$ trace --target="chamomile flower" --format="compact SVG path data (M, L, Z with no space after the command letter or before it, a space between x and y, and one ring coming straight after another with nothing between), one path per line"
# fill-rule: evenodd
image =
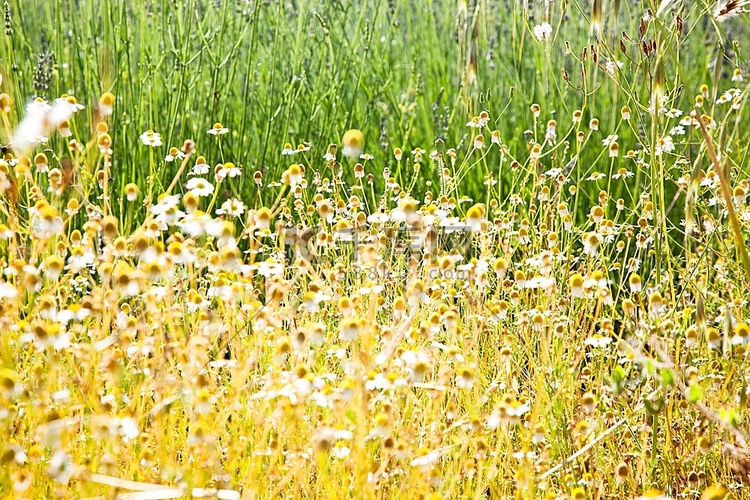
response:
M354 317L343 318L340 325L339 336L340 340L351 341L356 340L360 334L361 330L364 325L364 321Z
M584 344L597 348L603 348L607 346L612 343L612 338L603 336L598 334L595 334L587 338L584 342Z
M685 131L684 126L680 125L678 125L670 129L669 134L678 136L681 135L685 135Z
M344 442L338 441L331 450L331 456L338 459L343 459L349 456L351 450Z
M484 204L475 204L467 210L466 217L466 224L470 227L472 231L477 231L481 230L482 226L482 220L484 216L486 210Z
M179 150L175 147L172 147L167 154L164 159L167 162L172 162L176 160L181 160L185 158L185 153Z
M237 177L241 175L241 168L232 163L233 162L228 162L224 164L218 164L215 168L215 176L216 182L221 182L227 178L233 178Z
M671 136L667 135L659 140L654 151L654 155L659 156L663 153L669 153L675 150L675 146L673 140Z
M500 145L502 141L501 140L501 134L499 130L493 130L491 133L491 144L493 144Z
M486 111L482 111L479 116L478 118L478 122L481 128L483 128L487 126L490 120L490 116L488 112Z
M426 151L419 147L416 147L415 149L411 151L411 152L414 157L414 162L417 163L421 162L424 155Z
M196 161L191 171L192 175L205 175L210 171L210 167L203 156L199 156Z
M224 135L228 133L229 133L229 129L225 127L220 123L216 122L213 127L207 131L208 134L216 136Z
M245 211L245 206L243 202L235 198L230 198L223 202L220 208L215 211L219 215L226 215L232 217L238 217L242 215Z
M138 186L134 183L130 183L125 186L125 192L127 201L134 201L138 198L139 190Z
M144 145L152 147L158 147L162 145L161 134L157 133L152 130L148 130L139 136Z
M456 374L455 379L456 386L463 389L472 387L474 383L475 377L473 368L467 365L464 365L459 367Z
M620 167L616 173L612 175L613 180L614 179L626 179L634 176L634 173L630 171L623 167Z
M556 128L558 123L554 120L550 120L548 123L547 128L545 135L545 139L549 142L554 144L556 140L557 136Z
M210 196L214 191L214 186L206 180L202 178L195 177L189 180L186 185L186 189L195 195L201 197Z
M583 251L585 255L591 256L595 255L601 240L600 236L595 232L589 232L584 235L583 240Z
M548 41L552 33L552 27L549 23L545 22L538 25L534 26L533 31L536 38L541 41Z
M41 239L47 239L63 231L64 224L62 219L55 208L44 202L40 202L33 208L33 229L35 236Z
M102 115L107 116L113 114L113 109L115 102L115 96L110 92L104 92L100 98L99 103L99 111Z
M352 129L345 133L342 139L342 154L350 158L358 158L363 153L365 141L364 135L360 130Z

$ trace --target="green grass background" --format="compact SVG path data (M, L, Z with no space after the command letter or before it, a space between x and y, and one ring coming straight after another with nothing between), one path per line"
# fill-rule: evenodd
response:
M628 103L634 110L633 131L619 127L623 152L636 146L634 136L642 125L636 104L646 105L656 72L663 74L667 91L684 87L676 103L689 104L701 83L728 82L733 67L745 65L741 48L729 42L747 30L748 20L740 18L719 26L706 14L713 6L700 2L676 3L677 9L662 14L666 26L673 13L680 13L685 25L681 38L663 32L663 53L649 58L638 53L638 21L649 8L654 13L660 5L650 2L603 2L604 33L600 45L590 31L592 4L580 1L524 4L513 1L380 0L342 1L151 0L145 1L11 0L6 6L12 31L0 44L0 68L6 77L5 88L19 101L39 95L52 99L67 91L89 107L103 91L112 91L118 99L110 130L114 141L113 183L116 194L131 180L144 188L152 151L140 145L139 134L150 128L164 135L161 155L191 137L211 164L230 160L244 167L245 175L225 192L247 198L255 188L250 175L256 170L264 171L267 181L276 180L292 160L279 155L284 143L312 142L312 166L322 168L322 156L329 142L338 142L348 128L362 128L375 163L367 170L376 174L386 165L396 171L393 148L433 150L435 139L443 138L447 147L463 146L472 132L465 125L472 115L487 109L509 148L519 158L526 154L532 102L543 106L536 133L543 137L547 119L557 119L561 136L574 109L584 108L584 124L595 114L603 123L592 147L582 151L572 175L574 184L590 172L595 162L609 163L599 142L617 126L620 106ZM594 67L593 48L602 56L611 50L625 64L619 86ZM462 180L462 192L476 198L483 198L483 178L499 161L499 153ZM538 42L530 29L545 20L554 27L552 41ZM168 184L179 165L158 162L158 185ZM231 130L219 143L205 131L218 121ZM623 30L633 42L626 43L631 63L618 50ZM434 166L420 171L420 181L437 178ZM474 61L476 82L468 79L470 61ZM734 140L747 145L746 129ZM583 193L593 202L598 189ZM423 182L416 183L416 195L426 189ZM588 56L584 64L577 61L585 48ZM79 118L77 127L90 126Z

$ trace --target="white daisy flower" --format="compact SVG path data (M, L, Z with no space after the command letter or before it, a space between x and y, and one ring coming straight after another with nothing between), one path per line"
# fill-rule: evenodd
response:
M198 196L207 196L211 195L214 191L214 186L206 180L201 178L193 178L188 181L186 188L187 190Z

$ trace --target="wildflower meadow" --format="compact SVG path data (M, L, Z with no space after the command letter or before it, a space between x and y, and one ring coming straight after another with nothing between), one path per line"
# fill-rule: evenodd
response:
M749 0L124 0L5 0L0 50L0 498L74 498L140 500L180 498L247 499L657 499L750 499L750 204L750 124L747 44L750 39Z

